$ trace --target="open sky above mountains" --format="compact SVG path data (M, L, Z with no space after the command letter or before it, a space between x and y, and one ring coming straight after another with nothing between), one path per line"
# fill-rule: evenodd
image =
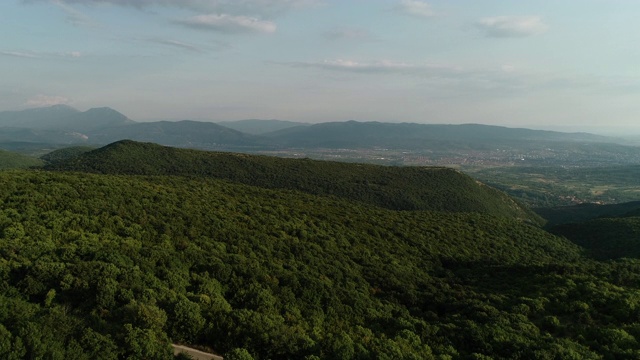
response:
M164 119L227 120L250 118L271 118L309 122L349 120L402 121L424 123L477 123L538 128L606 132L640 131L636 116L640 113L640 21L640 3L625 0L537 1L467 0L454 1L380 0L9 0L0 2L0 78L0 111L65 103L81 109L103 106L115 107L137 121Z

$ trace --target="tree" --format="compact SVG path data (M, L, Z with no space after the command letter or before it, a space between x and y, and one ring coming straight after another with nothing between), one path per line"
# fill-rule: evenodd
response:
M200 306L196 303L192 302L186 298L182 298L175 304L172 319L172 329L171 334L174 341L189 342L193 342L205 326L205 320L202 316Z
M224 354L223 358L226 360L251 360L255 359L253 357L246 349L242 348L236 348Z
M124 324L125 336L125 352L127 360L160 360L164 359L169 360L173 359L173 351L166 337L163 333L159 333L150 329L143 329L134 327L130 324Z

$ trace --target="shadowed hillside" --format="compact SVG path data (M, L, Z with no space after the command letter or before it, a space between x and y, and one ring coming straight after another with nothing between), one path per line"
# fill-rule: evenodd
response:
M89 151L95 150L95 147L85 146L73 146L55 150L40 157L40 158L48 163L52 163L69 160Z
M640 217L637 210L625 216L590 219L583 222L558 225L549 229L552 233L565 237L588 250L589 254L595 258L603 260L607 259L630 258L640 258Z
M604 217L617 217L625 215L632 212L636 212L640 211L640 201L633 201L617 204L611 204L605 205L588 203L569 206L564 206L534 209L535 212L547 221L546 226L552 226L562 224L583 222L587 220Z
M477 212L497 216L512 217L537 222L539 218L499 191L479 183L468 176L452 169L431 167L393 167L308 160L304 159L289 159L241 154L210 152L165 147L154 144L129 141L120 141L69 160L48 166L50 170L79 171L110 174L205 176L261 187L297 190L313 194L332 195L360 201L391 209L408 210L431 210L453 212Z

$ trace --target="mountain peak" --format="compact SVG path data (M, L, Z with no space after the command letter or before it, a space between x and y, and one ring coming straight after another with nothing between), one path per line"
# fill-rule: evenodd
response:
M86 111L85 110L85 114L98 115L96 114L103 115L117 116L119 117L129 119L125 115L112 108L108 107L99 107L95 108L92 108Z
M39 108L42 109L48 109L58 111L69 111L78 112L78 110L71 106L66 104L55 104L57 105L52 105L47 107Z

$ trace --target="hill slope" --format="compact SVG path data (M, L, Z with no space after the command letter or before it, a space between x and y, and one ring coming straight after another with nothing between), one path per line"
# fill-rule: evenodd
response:
M106 144L125 139L160 143L164 145L195 148L214 148L222 146L230 147L237 146L254 146L260 143L260 139L214 123L184 120L175 122L166 121L142 123L107 128L89 133L89 142L96 144Z
M407 123L391 123L346 121L323 123L310 126L290 128L265 135L284 146L303 147L351 148L385 147L396 148L420 148L426 146L438 148L450 147L454 145L459 148L471 148L480 146L513 145L523 146L522 142L533 143L542 141L565 142L585 141L592 142L604 142L610 140L606 137L583 133L565 133L474 124L456 125L442 125Z
M6 111L0 112L0 127L14 127L36 129L44 129L56 127L67 119L77 115L79 111L67 105L53 105L55 106L35 108L18 111Z
M569 206L564 206L534 209L535 212L547 221L547 226L553 226L561 224L574 223L578 223L597 218L604 218L619 217L631 212L636 212L640 210L640 201L633 201L616 204L609 204L605 205L588 203Z
M590 256L603 260L607 259L630 258L640 258L640 215L637 209L626 215L590 219L579 223L571 223L558 225L550 228L552 233L565 237L578 245L583 247L588 250Z
M87 152L91 151L96 149L94 147L86 146L75 146L71 147L67 147L55 150L43 155L39 158L48 163L54 163L64 161L75 158L80 155Z
M134 123L134 122L115 110L106 107L89 109L83 113L71 107L64 105L55 105L50 107L37 108L18 111L10 111L0 112L0 127L8 127L28 129L58 131L75 132L86 132L107 127L124 125Z
M22 128L12 128L6 127L4 128L0 128L0 142L4 147L8 144L15 143L50 144L81 144L87 142L87 136L80 133L61 130L32 129Z
M581 258L579 247L519 221L474 214L392 211L349 201L280 190L269 190L211 179L162 176L124 176L17 171L0 173L0 332L5 358L115 359L124 358L171 359L170 341L207 346L223 353L242 347L259 359L563 359L636 358L640 352L637 298L640 262L597 263Z
M13 169L27 168L37 166L41 166L45 163L42 160L28 156L0 149L0 170Z
M247 134L256 135L260 135L299 126L307 126L310 124L279 120L270 120L248 119L247 120L227 121L219 122L218 124Z
M51 170L80 171L110 174L203 176L217 178L261 187L297 190L313 194L338 196L392 209L409 210L430 210L454 212L474 212L537 221L538 216L521 207L509 197L494 189L476 182L468 176L449 168L405 167L388 167L372 165L317 161L305 159L289 159L241 154L210 152L165 147L154 144L129 141L121 141L81 155L74 159L49 166Z

